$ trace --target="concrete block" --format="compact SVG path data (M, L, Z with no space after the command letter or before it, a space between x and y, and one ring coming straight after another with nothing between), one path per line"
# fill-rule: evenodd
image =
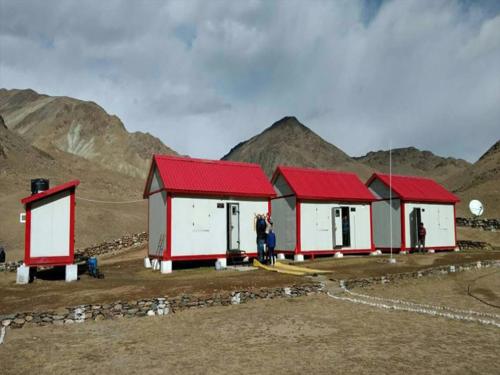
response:
M302 254L295 254L294 257L294 261L297 262L303 262L304 260L304 255Z
M30 279L30 267L26 266L23 264L17 268L17 272L16 283L19 284L28 284Z
M226 268L227 266L227 259L225 258L218 258L216 261L215 266L217 270L221 270Z
M342 254L344 253L338 252L334 254L334 258L343 258L344 255Z
M433 249L429 249L426 251L430 254L434 254L435 252L435 250Z
M406 250L402 250L398 253L401 255L407 255L410 253Z
M368 255L373 256L378 256L379 255L377 251L373 251Z
M277 255L277 259L280 260L285 260L285 254L281 253L278 253Z
M66 265L65 274L65 281L68 282L77 281L78 279L78 266L75 264L69 264L71 265Z
M148 269L152 268L152 266L151 261L149 257L145 257L144 260L144 267Z
M164 274L172 273L172 261L170 260L168 261L161 261L160 270L161 273Z

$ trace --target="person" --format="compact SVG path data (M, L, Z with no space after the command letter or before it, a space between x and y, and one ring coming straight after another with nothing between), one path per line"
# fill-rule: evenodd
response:
M0 263L5 263L6 258L6 254L4 249L1 245L0 248Z
M424 251L425 249L425 245L426 229L424 226L424 225L421 221L418 226L418 233L417 248L419 252Z
M267 235L266 243L267 249L267 254L270 266L275 264L275 260L274 251L276 244L276 237L271 224L271 227L269 228L269 232Z
M257 242L258 260L262 263L265 261L264 256L264 248L266 241L266 229L267 225L266 223L265 216L261 214L257 215L256 226L257 238Z

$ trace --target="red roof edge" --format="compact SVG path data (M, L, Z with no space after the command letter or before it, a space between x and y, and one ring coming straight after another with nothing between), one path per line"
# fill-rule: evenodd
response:
M49 189L45 191L26 197L21 200L21 203L26 204L30 203L55 194L68 189L74 188L80 184L80 180L73 180L57 186Z
M280 165L278 165L271 179L271 185L275 186L274 185L275 181L279 175L283 176L283 177L290 188L297 197L298 199L297 193L293 186L290 183L286 176L282 171L282 169L283 167L288 168L288 167Z
M194 158L183 156L166 155L160 154L154 154L153 157L155 159L162 159L181 160L191 162L203 162L209 164L214 164L225 165L229 164L250 167L254 167L261 168L260 164L255 163L245 162L230 161L224 160L217 160L198 158Z
M144 189L143 195L143 199L147 199L149 195L149 186L150 186L153 174L154 168L156 164L156 156L158 155L153 155L150 166L148 175Z

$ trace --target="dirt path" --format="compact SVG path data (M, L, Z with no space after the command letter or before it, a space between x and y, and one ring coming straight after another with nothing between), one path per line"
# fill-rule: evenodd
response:
M8 331L5 344L0 347L3 374L22 374L36 371L39 375L70 372L120 374L208 373L291 374L373 373L382 374L494 374L498 373L498 348L500 344L500 330L492 327L411 313L386 311L335 300L323 295L293 299L262 300L242 305L191 310L168 316L98 322L67 326L34 327ZM397 286L379 285L368 291L374 295L397 297L411 297L421 302L445 302L455 307L466 307L484 311L494 311L475 300L466 297L462 288L473 276L482 275L482 270L404 282ZM490 282L497 283L500 277Z

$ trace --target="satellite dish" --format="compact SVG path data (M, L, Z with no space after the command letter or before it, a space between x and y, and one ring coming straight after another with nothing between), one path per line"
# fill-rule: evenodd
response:
M484 210L483 204L478 200L471 200L469 204L469 208L471 213L475 216L480 216L483 214Z

